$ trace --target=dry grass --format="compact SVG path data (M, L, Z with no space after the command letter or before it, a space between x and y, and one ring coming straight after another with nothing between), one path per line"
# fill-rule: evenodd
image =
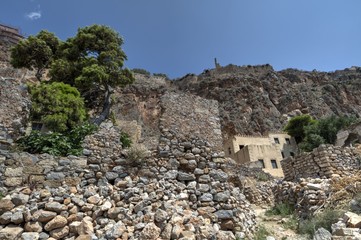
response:
M340 208L341 207L346 206L357 193L361 191L361 174L357 174L359 175L356 175L344 177L337 179L332 180L331 185L331 192L329 200L328 198L329 205Z

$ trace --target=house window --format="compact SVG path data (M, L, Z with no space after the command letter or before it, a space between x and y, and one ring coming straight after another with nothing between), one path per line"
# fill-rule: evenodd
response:
M290 152L290 156L294 157L295 156L294 152Z
M274 142L277 144L279 144L280 143L278 138L274 138Z
M258 159L259 165L263 167L261 168L265 168L264 160L262 159Z
M239 148L240 150L244 148L244 145L239 145Z
M281 151L282 158L285 158L284 153L285 152Z
M285 138L286 144L291 144L290 139L289 138Z
M229 155L231 155L232 154L231 147L229 147L228 150Z
M271 163L273 169L277 169L278 168L277 161L273 159L272 158Z
M32 125L32 130L39 131L41 131L43 124L38 122L33 122Z

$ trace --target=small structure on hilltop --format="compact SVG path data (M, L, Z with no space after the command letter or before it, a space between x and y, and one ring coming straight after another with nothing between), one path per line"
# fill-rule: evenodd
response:
M294 157L297 151L297 146L295 141L292 137L287 134L283 133L271 133L266 136L258 136L236 135L228 139L224 144L224 149L226 156L232 158L237 162L243 164L241 163L257 162L262 167L264 171L269 173L274 176L279 177L283 177L284 175L281 166L281 160L290 156Z
M24 38L20 32L20 30L16 28L1 24L0 25L0 41L9 42L12 44L16 44L21 40Z

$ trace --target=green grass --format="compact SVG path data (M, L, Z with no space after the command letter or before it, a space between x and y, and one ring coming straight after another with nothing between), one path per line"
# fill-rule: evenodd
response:
M279 203L281 204L277 204L272 208L266 211L265 214L266 216L270 216L279 215L282 217L286 217L292 215L294 211L294 206L290 204L286 203Z
M269 181L270 179L270 178L266 173L260 172L255 174L257 175L256 176L257 180L262 181Z
M298 221L299 221L296 215L294 214L290 216L285 223L282 224L284 228L294 230L292 231L297 231L298 227Z
M273 235L272 234L272 232L267 229L264 225L260 225L257 230L254 236L254 240L266 240L267 236Z
M340 217L342 216L342 212L337 210L325 209L323 212L311 218L301 221L299 224L298 232L301 234L306 234L312 237L313 237L315 231L321 227L322 227L331 232L331 226L332 224L337 222Z

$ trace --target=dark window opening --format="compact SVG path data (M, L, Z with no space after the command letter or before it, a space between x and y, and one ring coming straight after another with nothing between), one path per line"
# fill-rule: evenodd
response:
M244 148L244 145L239 145L239 148L240 150Z
M290 139L289 138L285 138L286 144L291 144Z
M290 152L290 156L294 157L295 156L294 152Z
M258 159L259 164L263 167L261 168L265 168L264 160L262 159Z
M231 148L229 146L228 151L229 155L233 154L232 153Z
M274 142L277 144L279 144L280 143L278 138L274 138Z
M41 131L43 124L41 123L33 122L32 125L32 130L37 131Z
M285 152L281 151L282 158L285 158L284 153Z
M275 160L271 160L271 164L273 169L277 169L278 168L277 161Z

